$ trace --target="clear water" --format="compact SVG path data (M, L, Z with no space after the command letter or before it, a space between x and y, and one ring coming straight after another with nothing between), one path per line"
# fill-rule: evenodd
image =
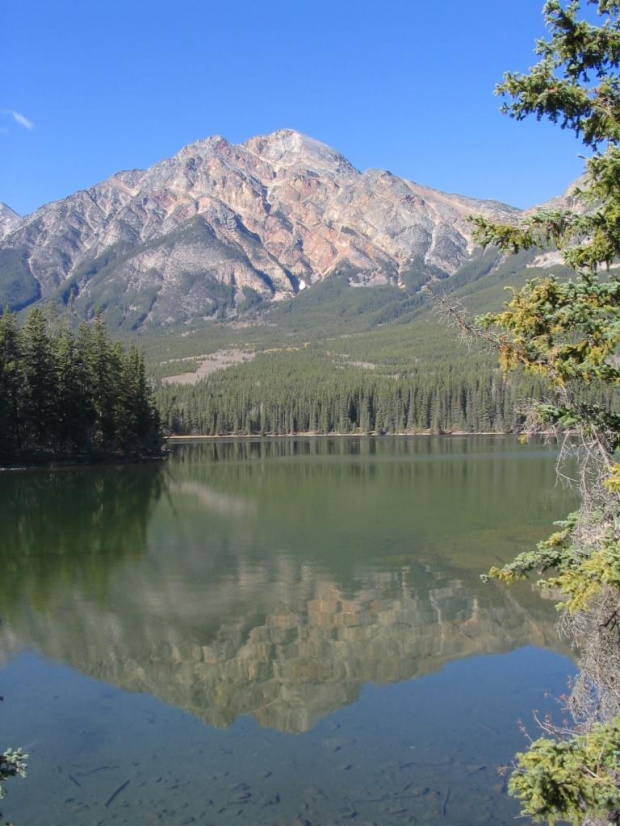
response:
M555 485L555 456L550 449L504 438L318 439L202 442L177 445L166 464L11 473L0 476L1 565L0 601L0 747L24 744L31 755L28 778L10 782L2 813L16 824L274 824L494 824L512 823L517 810L498 771L525 742L517 721L536 733L531 712L553 710L574 668L565 645L554 633L555 607L530 584L512 590L480 583L479 572L533 545L573 505L571 492Z

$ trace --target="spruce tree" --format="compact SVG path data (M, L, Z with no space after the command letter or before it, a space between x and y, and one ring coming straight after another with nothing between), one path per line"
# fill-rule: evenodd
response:
M51 339L48 330L48 322L42 310L34 309L29 315L21 335L21 358L23 366L24 389L23 394L25 440L29 448L35 450L52 449L57 439L57 381L55 357Z
M89 445L89 429L92 416L84 356L73 333L66 323L61 329L55 342L55 352L57 379L56 408L58 447L63 451L78 454L87 452Z
M23 371L16 315L6 307L0 317L0 455L15 455L21 453L23 440L22 407Z
M563 282L553 276L532 280L514 294L502 312L480 317L477 329L452 308L460 323L497 347L504 372L522 371L546 383L549 399L535 406L530 415L530 429L569 428L576 438L580 468L582 507L561 524L561 529L533 551L524 553L502 569L492 569L489 575L509 583L534 571L547 574L541 585L562 592L566 626L581 648L581 671L568 704L576 722L572 731L546 724L546 736L534 741L518 759L508 788L521 802L523 814L539 822L618 823L620 819L620 691L618 619L620 612L620 468L615 455L620 445L620 416L595 400L600 387L617 392L620 376L616 355L620 339L620 280L614 268L620 254L620 3L615 0L590 0L600 17L596 25L583 16L582 3L549 0L543 8L550 36L536 44L540 62L525 75L508 73L496 91L508 98L503 110L517 121L534 114L575 132L589 152L585 180L573 193L580 210L544 210L512 225L499 225L477 218L477 240L509 252L553 244L563 252L564 263L575 270L574 278ZM485 392L485 418L493 405Z
M97 318L92 328L84 324L74 333L66 320L52 325L39 308L32 310L23 328L19 330L16 317L7 310L0 317L0 456L9 460L65 457L158 454L161 446L159 417L146 373L143 357L134 346L126 353L119 344L113 346L101 317Z

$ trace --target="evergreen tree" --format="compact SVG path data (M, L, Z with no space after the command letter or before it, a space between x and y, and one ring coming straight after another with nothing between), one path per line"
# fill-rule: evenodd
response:
M10 312L7 306L0 317L0 455L10 456L20 452L22 448L23 437L22 410L23 369L16 315Z
M58 380L56 408L58 443L61 449L73 453L84 453L89 449L90 427L93 416L90 399L84 354L67 324L62 327L55 343L56 354L56 368Z
M120 384L120 354L112 345L101 312L96 317L88 341L86 353L86 365L94 416L94 444L103 449L115 447L114 442L117 420L117 389Z
M35 309L29 315L23 329L18 329L16 317L6 310L0 317L0 456L7 459L50 458L61 456L126 455L158 454L161 446L159 418L145 370L143 357L134 346L126 354L120 345L113 345L101 318L97 318L92 328L81 324L76 336L66 322L52 324L41 310Z
M48 323L43 312L39 309L34 309L29 315L21 335L21 357L24 383L23 400L25 439L28 446L49 447L55 443L57 435L57 385L56 366L53 347L48 331Z
M509 98L503 110L518 120L534 114L575 132L590 152L585 183L572 193L583 209L542 211L519 224L499 225L477 218L477 240L510 252L551 243L563 251L564 263L575 270L575 279L564 282L552 277L530 281L511 297L503 312L480 317L477 330L453 309L462 324L496 346L505 372L520 371L542 378L550 391L546 402L536 405L530 416L530 428L570 428L576 436L580 465L582 507L560 524L562 529L532 552L523 553L503 569L492 568L489 575L509 583L534 571L549 573L541 584L564 594L565 625L581 648L581 670L568 705L576 725L570 730L546 725L546 736L535 741L519 756L508 789L521 800L523 814L541 822L620 823L620 640L618 633L620 610L620 467L614 455L620 446L620 418L607 404L620 384L616 354L620 339L620 279L615 271L600 273L619 258L620 248L620 3L615 0L589 0L599 14L598 26L579 16L582 10L579 0L563 5L557 0L549 0L543 9L551 37L537 44L540 61L527 75L507 74L497 91Z

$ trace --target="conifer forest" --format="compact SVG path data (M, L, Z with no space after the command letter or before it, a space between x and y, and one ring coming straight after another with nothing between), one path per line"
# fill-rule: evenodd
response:
M40 308L32 310L23 326L19 328L16 315L6 309L0 318L0 458L10 461L26 461L56 458L85 458L156 455L160 450L159 417L146 376L143 357L135 345L126 349L111 341L102 318L98 316L91 326L82 323L75 331L68 321L50 320Z

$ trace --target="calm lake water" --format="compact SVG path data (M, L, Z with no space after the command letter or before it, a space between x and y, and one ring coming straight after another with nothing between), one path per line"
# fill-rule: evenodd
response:
M319 439L178 443L165 464L0 474L0 695L0 747L24 745L31 756L27 780L10 780L2 811L17 826L92 826L96 824L263 824L289 826L344 824L509 824L518 812L498 771L525 742L517 720L536 733L531 710L553 710L574 668L569 651L554 629L556 608L529 583L512 590L479 581L479 573L533 546L574 504L571 492L555 485L555 454L543 445L521 446L509 438L447 438Z

